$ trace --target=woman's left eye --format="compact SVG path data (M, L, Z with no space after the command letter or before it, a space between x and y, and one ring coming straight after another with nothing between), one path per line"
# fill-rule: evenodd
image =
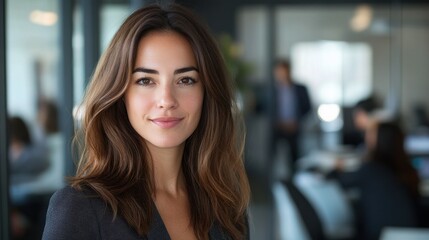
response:
M178 83L180 84L187 85L192 85L196 83L196 80L192 78L188 77L183 77L185 78L180 79Z

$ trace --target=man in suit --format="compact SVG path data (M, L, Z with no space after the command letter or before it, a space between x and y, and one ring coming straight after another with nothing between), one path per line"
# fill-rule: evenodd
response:
M299 157L299 139L301 131L301 124L303 119L311 111L311 105L309 95L306 87L293 81L291 77L291 65L289 61L283 59L277 61L273 69L273 73L275 80L274 116L274 130L275 142L281 139L285 139L289 146L290 158L292 162L292 170L294 171L296 161Z

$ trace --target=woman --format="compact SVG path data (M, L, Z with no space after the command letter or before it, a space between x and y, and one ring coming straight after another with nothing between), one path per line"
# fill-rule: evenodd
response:
M242 160L243 136L236 121L232 90L219 49L206 29L191 12L177 5L163 7L153 5L138 10L128 17L118 31L98 64L84 100L85 114L83 124L83 136L85 147L76 175L71 181L71 186L56 193L51 200L43 239L248 239L246 213L249 197L249 187Z
M359 170L352 172L333 172L330 177L336 177L343 187L359 190L360 194L356 204L356 218L358 239L379 239L382 229L387 226L402 227L416 227L418 224L417 209L418 187L419 181L417 173L413 168L404 148L404 136L400 127L392 123L372 123L366 131L365 139L369 153Z

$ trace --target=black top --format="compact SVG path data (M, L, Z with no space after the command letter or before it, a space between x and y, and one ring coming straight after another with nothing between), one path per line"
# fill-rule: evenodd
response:
M169 240L170 238L166 228L155 206L153 213L151 229L147 235L143 237L139 236L135 230L128 225L122 217L118 216L113 221L113 214L108 205L93 193L91 194L85 191L79 191L69 186L67 186L54 194L51 198L47 212L46 223L42 239L47 240L122 240L126 239L129 240L145 239L150 240ZM218 225L214 224L208 233L211 240L226 240L230 239L222 230Z
M379 239L380 234L382 229L387 226L402 227L417 227L416 202L404 184L402 184L390 169L383 165L374 161L364 162L360 169L354 172L332 172L329 177L336 178L344 188L359 190L360 196L356 203L357 230L360 235L359 239Z

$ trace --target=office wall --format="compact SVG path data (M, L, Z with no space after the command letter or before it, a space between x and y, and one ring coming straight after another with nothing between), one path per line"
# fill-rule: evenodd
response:
M254 6L246 6L237 10L236 18L237 40L241 49L241 57L252 64L253 69L248 80L253 83L264 83L270 80L271 74L270 67L268 66L269 62L269 35L268 37L269 12L268 8L262 5L258 5Z
M429 98L425 96L429 87L429 8L424 6L405 6L401 9L402 19L397 19L389 5L384 6L375 6L373 12L373 27L363 32L354 32L350 29L349 21L355 10L352 6L329 7L307 6L283 6L275 9L275 22L280 24L275 25L276 40L275 57L289 57L292 46L300 42L308 42L326 40L367 43L371 47L372 53L372 90L383 99L387 99L391 86L392 74L402 72L402 87L400 91L400 109L403 114L409 114L414 103L422 102L429 106ZM268 51L266 35L266 28L268 11L266 7L256 6L247 6L240 8L237 12L237 22L238 38L243 48L243 57L255 65L255 71L252 78L260 82L268 81L270 73L267 63ZM393 69L393 60L401 56L402 70ZM398 45L400 49L395 49Z

